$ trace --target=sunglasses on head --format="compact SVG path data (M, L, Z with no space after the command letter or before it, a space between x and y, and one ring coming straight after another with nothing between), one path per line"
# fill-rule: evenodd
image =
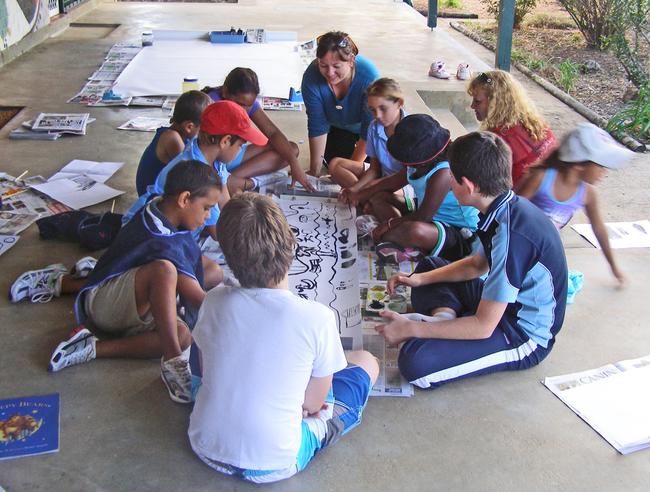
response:
M341 37L339 41L337 43L333 38L332 40L333 44L335 44L338 48L345 49L349 47L350 45L349 37L347 35L342 37ZM317 40L317 44L320 44L322 39L326 36L330 36L331 38L331 35L322 35L318 37L317 36L316 42Z
M489 77L486 73L482 72L477 75L476 79L480 82L484 84L491 84L492 82L492 78Z

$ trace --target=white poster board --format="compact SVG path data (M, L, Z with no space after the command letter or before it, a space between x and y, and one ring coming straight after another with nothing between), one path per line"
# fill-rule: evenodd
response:
M124 97L129 96L179 95L184 77L189 76L197 77L201 86L220 86L228 73L236 67L248 67L255 71L258 77L262 96L288 97L290 87L299 88L305 67L297 51L295 42L284 42L257 44L244 43L240 44L222 44L196 40L156 40L152 46L144 47L121 73L117 79L113 88L114 93Z

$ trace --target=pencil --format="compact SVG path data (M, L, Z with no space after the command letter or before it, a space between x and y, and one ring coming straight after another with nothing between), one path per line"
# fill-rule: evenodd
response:
M22 173L17 177L16 177L14 181L16 182L20 180L30 171L28 170L26 170Z
M113 213L114 212L115 200L113 200L112 202L111 211L109 212Z

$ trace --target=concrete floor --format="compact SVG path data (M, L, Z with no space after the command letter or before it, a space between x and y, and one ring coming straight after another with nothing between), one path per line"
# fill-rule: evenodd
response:
M650 450L622 457L540 384L540 379L650 353L644 284L650 274L649 250L617 250L616 255L631 280L627 289L616 291L601 254L570 230L563 232L570 267L585 272L585 287L569 310L553 352L540 366L524 372L503 373L457 382L431 392L418 391L412 399L372 399L361 426L291 480L268 487L275 490L646 490L650 480ZM0 463L0 485L9 490L252 490L257 487L215 474L192 454L185 434L190 408L171 403L160 381L158 363L150 361L97 361L56 374L45 372L51 350L73 325L72 299L58 299L43 305L12 305L4 298L0 302L2 341L0 398L57 392L61 394L61 440L59 453ZM48 40L0 70L0 105L27 105L21 121L41 112L87 111L85 107L66 104L102 60L104 53L113 43L137 36L146 27L205 30L233 25L261 26L271 29L297 30L302 40L334 28L350 32L364 54L375 61L383 75L396 77L408 91L407 109L412 113L429 110L417 91L424 93L435 115L457 135L464 131L445 102L451 98L430 93L463 90L463 82L431 80L426 74L430 61L441 58L451 67L464 60L480 71L492 65L493 55L443 24L434 32L427 30L425 19L402 3L385 0L349 2L334 0L330 2L246 0L236 4L155 4L102 2L79 22L121 24L116 30L100 38L70 29ZM108 184L129 191L117 200L117 211L124 211L135 197L133 182L138 159L152 134L114 131L115 127L137 114L159 116L159 109L89 108L94 121L85 137L68 137L55 142L9 142L7 133L17 122L0 131L0 169L18 175L24 170L49 176L73 158L127 162ZM599 187L606 220L647 219L649 198L641 184L650 182L648 157L639 155L627 169L613 174ZM62 260L69 266L85 252L70 244L40 241L35 225L24 232L19 245L1 257L0 290L6 292L14 278L23 271ZM558 136L583 119L523 77L518 76L537 102ZM271 117L295 141L306 139L305 114L275 113ZM303 143L301 150L305 165L308 148ZM93 209L106 211L106 203Z

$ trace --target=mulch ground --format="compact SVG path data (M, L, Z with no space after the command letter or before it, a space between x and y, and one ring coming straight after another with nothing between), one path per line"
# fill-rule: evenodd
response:
M590 59L598 63L600 70L592 73L579 73L574 81L574 89L569 94L607 120L625 104L624 96L628 90L632 94L634 90L623 67L612 53L588 49L580 32L576 29L547 29L528 26L525 23L540 13L549 14L571 20L556 0L539 0L536 9L526 17L523 27L513 33L513 59L520 62L564 91L558 82L560 74L558 66L567 59L581 67ZM439 11L470 13L476 13L480 18L476 21L459 21L467 28L494 45L496 40L496 22L490 18L481 0L460 0L461 8L450 9L444 6L445 1L439 1ZM425 16L427 10L428 0L413 0L414 7ZM645 59L648 64L650 53L646 53Z

